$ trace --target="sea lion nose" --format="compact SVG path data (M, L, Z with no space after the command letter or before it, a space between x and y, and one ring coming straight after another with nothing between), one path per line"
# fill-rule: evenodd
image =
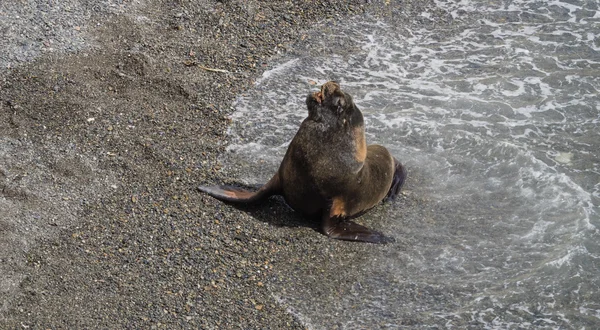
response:
M313 98L320 104L321 104L323 100L323 96L321 92L314 92L313 94Z

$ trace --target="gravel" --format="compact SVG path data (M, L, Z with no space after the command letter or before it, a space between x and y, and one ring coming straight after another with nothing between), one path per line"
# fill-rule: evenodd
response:
M397 21L417 17L423 4L382 1L125 1L61 1L49 6L46 1L34 0L25 3L5 1L0 6L0 87L0 329L33 328L249 328L303 328L307 327L278 296L275 286L300 280L304 274L322 273L330 280L306 282L330 290L344 282L344 273L337 279L335 266L367 257L381 247L333 241L318 233L316 226L290 211L279 198L258 207L236 208L196 192L195 187L204 182L224 181L229 176L217 159L227 145L226 132L235 96L251 90L253 82L279 56L308 43L304 32L326 24L331 27L366 14ZM405 200L404 204L417 206L418 201Z

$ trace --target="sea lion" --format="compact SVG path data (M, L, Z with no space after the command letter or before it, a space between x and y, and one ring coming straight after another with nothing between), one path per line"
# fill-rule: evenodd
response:
M289 146L277 173L264 185L254 192L223 186L199 186L199 190L221 200L238 203L249 203L261 201L272 195L283 195L287 204L297 211L310 216L320 216L322 232L332 238L344 240L377 243L386 243L394 240L378 232L348 220L363 213L376 205L384 199L393 199L399 192L405 180L407 173L404 167L382 145L366 145L363 115L355 105L350 95L342 91L338 83L331 81L324 84L319 92L310 93L306 100L309 115L303 122Z

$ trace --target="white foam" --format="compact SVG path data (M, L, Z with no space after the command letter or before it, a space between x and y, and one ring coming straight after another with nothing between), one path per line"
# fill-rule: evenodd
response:
M596 259L599 258L592 256L589 252L585 247L580 245L576 245L568 249L566 253L562 256L546 263L547 265L559 268L565 265L567 266L571 266L571 262L573 258L579 255L586 255Z
M580 305L579 310L581 314L590 316L594 317L599 320L600 320L600 309L598 308L588 308Z
M385 145L400 159L406 160L418 179L409 183L412 192L432 214L426 225L416 227L408 223L397 229L400 237L405 230L425 241L419 247L406 247L406 264L393 268L398 262L392 259L368 267L391 267L399 280L416 275L404 269L418 269L417 284L438 282L442 277L448 286L476 288L479 294L462 293L459 311L447 306L425 305L442 324L463 324L468 314L473 323L487 328L541 326L552 328L577 325L577 307L566 307L557 299L573 278L567 270L577 268L580 275L576 281L589 281L592 269L580 260L599 258L595 249L585 249L598 244L592 237L598 235L600 188L600 175L598 117L600 82L597 78L598 59L588 50L595 49L597 33L591 27L600 16L587 17L588 24L574 20L583 7L556 1L551 4L565 9L562 14L542 3L516 0L509 3L463 1L435 1L457 19L457 33L440 33L435 28L421 27L406 31L409 38L400 38L382 23L363 21L334 34L363 41L356 53L288 60L268 72L256 85L261 92L240 100L234 121L241 138L230 147L240 154L270 154L275 165L305 114L302 95L298 95L298 85L281 83L314 80L320 84L334 77L351 93L365 117L368 140ZM296 305L299 315L308 315L307 322L318 325L319 321ZM537 305L509 303L531 299L534 294ZM374 312L367 309L362 313L368 318ZM347 319L347 325L364 323ZM383 311L394 306L376 305ZM264 136L264 127L269 127L270 135ZM482 19L468 20L469 14ZM404 219L399 211L392 216Z
M254 85L258 85L264 81L278 75L283 74L287 71L286 70L292 67L297 63L299 59L298 58L294 58L284 63L280 64L273 68L264 72L261 77L261 78L256 81Z

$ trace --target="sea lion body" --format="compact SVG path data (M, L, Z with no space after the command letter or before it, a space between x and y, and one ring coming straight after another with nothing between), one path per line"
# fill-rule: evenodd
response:
M256 202L275 194L282 194L287 204L297 211L310 216L321 216L323 232L332 238L377 243L387 242L391 239L382 234L348 220L375 206L385 198L394 198L399 191L406 177L406 170L384 147L377 145L366 145L363 116L352 100L350 95L341 91L338 84L334 82L328 82L322 86L321 91L309 94L306 100L309 115L302 123L297 133L290 144L277 172L270 181L255 192L251 192L224 187L211 187L201 186L199 189L219 199L234 202Z

